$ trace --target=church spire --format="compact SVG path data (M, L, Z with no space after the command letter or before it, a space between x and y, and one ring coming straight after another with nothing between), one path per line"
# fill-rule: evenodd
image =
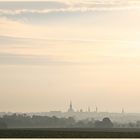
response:
M125 113L124 108L122 108L122 112L120 113L124 114Z
M73 108L72 101L70 101L70 105L68 111L69 112L74 112Z
M90 107L88 107L88 112L90 112Z
M70 101L70 109L74 108L72 106L72 101Z
M96 105L95 110L95 112L98 113L98 109Z

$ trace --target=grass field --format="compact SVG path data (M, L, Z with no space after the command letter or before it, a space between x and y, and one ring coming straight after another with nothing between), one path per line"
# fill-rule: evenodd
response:
M140 129L116 129L118 128L110 129L98 129L74 128L65 128L67 129L61 128L53 128L49 129L6 129L8 130L1 129L0 132L0 138L140 138Z

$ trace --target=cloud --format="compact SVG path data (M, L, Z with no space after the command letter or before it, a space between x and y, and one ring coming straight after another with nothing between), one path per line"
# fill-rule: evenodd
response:
M0 41L3 40L3 43L1 43L0 50L0 65L48 65L52 64L59 65L93 65L116 64L127 64L138 63L139 61L139 55L140 49L136 47L139 46L139 44L136 45L137 42L132 42L113 40L80 40L53 40L26 38L15 37L5 36L0 36ZM114 45L111 44L116 44L116 46Z
M54 65L61 64L68 64L68 62L56 60L52 60L50 57L41 55L26 55L16 54L4 53L0 53L0 65L43 65L56 64Z
M24 23L37 25L38 24L51 24L56 22L58 23L64 20L69 23L72 18L76 18L72 20L75 22L78 16L78 20L81 16L89 17L91 15L95 15L95 17L98 13L102 12L102 14L106 12L106 13L110 13L124 11L131 11L140 10L140 1L134 0L85 0L79 0L75 1L71 0L63 1L65 0L52 0L54 1L34 2L0 2L0 17L4 17L10 20L16 21ZM60 20L57 19L59 18Z
M4 17L8 19L29 24L47 24L61 21L61 19L68 19L64 22L71 20L70 19L74 17L79 17L85 15L87 17L92 14L96 15L99 12L107 12L118 11L139 10L140 8L140 1L136 0L76 0L78 1L70 0L54 0L52 1L32 2L6 2L0 2L0 17ZM60 18L60 20L56 19Z
M30 64L36 64L34 63L38 64L39 60L37 57L24 55L11 54L1 53L0 56L0 64L8 65L6 64L12 65L16 65L21 64L19 65L27 64L25 65Z
M131 0L110 0L97 0L99 1L94 0L90 1L88 0L83 1L66 1L61 2L56 1L36 2L10 2L12 3L5 2L1 2L0 9L0 15L3 16L14 15L30 14L35 14L33 13L40 14L56 13L69 12L87 12L100 11L104 11L121 10L140 9L140 1L134 0L133 1Z
M88 62L72 61L65 60L53 59L52 58L45 55L44 56L42 55L25 55L8 53L0 53L0 65L79 65L98 64L95 62L91 62L93 63L89 62L88 64Z
M0 5L0 9L9 9L13 10L20 9L31 9L29 10L34 9L44 9L48 8L46 9L62 8L66 8L68 6L65 2L55 1L51 0L53 1L45 1L47 2L43 1L39 2L41 1L27 1L29 2L25 1L27 2L24 1L20 2L22 1L18 2L19 1L9 2L11 1L5 2L7 1L0 2L1 3Z

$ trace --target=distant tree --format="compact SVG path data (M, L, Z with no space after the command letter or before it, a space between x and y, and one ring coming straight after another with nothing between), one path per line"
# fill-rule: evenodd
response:
M72 117L68 117L67 122L68 120L69 125L74 125L75 123L75 119Z
M112 128L113 126L113 124L110 119L106 117L105 119L104 117L102 121L95 121L95 124L94 122L95 127L100 128Z
M2 121L0 121L0 129L4 129L8 128L6 123Z
M104 118L103 117L102 123L104 127L108 128L112 128L113 127L113 123L111 122L110 118L106 118L108 117Z
M140 127L140 121L137 121L136 123L136 127Z
M96 120L94 124L95 128L102 128L103 127L102 122L102 121L97 120L97 122Z
M130 122L129 124L128 122L128 127L130 128L134 128L136 125L135 124Z
M81 121L79 121L76 123L76 127L80 127L78 128L83 127L85 126L84 122L80 120Z
M93 128L94 126L94 122L90 121L87 123L87 128Z

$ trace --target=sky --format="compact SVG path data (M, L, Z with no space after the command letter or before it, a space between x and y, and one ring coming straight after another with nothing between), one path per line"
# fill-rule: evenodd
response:
M71 99L75 110L83 109L85 112L89 106L93 112L96 106L98 107L99 111L120 112L124 108L125 112L135 112L140 113L140 101L140 90L139 86L140 80L140 25L140 0L45 0L41 1L33 0L29 1L25 0L20 1L16 0L14 1L10 0L0 1L0 86L0 111L23 112L41 112L53 110L58 110L67 111Z

